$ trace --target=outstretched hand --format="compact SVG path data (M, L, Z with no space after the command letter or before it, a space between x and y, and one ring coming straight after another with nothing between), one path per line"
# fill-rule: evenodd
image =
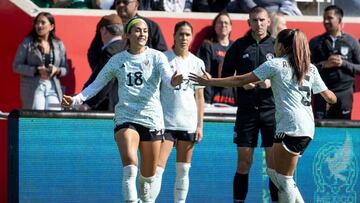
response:
M63 95L62 102L61 101L61 106L65 108L68 108L72 105L73 101L72 97L67 95Z
M194 73L190 73L189 78L189 79L193 81L199 85L209 86L210 85L211 75L205 71L206 70L201 69L203 73L203 74L204 75L200 76Z
M181 84L182 83L184 78L182 74L177 71L179 70L176 70L173 75L171 79L171 85L174 87Z

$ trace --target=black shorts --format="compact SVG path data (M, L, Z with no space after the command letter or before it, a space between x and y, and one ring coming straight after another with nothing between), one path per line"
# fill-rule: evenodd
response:
M165 140L167 140L175 142L178 140L185 141L195 142L196 137L196 133L188 133L187 131L171 130L165 130L164 137Z
M275 115L275 109L269 109L265 110L253 110L249 111L243 110L238 110L237 113L236 123L234 129L234 143L236 143L238 147L253 147L251 148L257 147L259 132L261 132L261 147L270 147L273 145L273 141L275 133L276 126Z
M125 122L125 123L118 125L114 128L114 132L116 135L116 132L124 128L129 128L134 130L137 131L140 137L140 141L153 141L162 140L163 138L163 130L150 130L150 129L139 124L129 122Z
M302 155L304 152L307 146L308 146L312 139L310 137L304 136L298 137L294 137L290 136L285 133L277 133L275 136L274 142L277 143L281 143L288 152L295 155Z

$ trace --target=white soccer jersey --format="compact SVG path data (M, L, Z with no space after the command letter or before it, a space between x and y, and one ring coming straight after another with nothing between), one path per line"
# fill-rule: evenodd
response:
M176 69L185 77L184 81L179 85L174 88L167 85L161 85L161 102L163 107L164 113L165 129L186 131L190 133L195 133L197 126L197 107L194 94L195 94L195 89L200 88L205 88L200 86L194 86L194 82L188 79L189 73L194 73L198 75L203 75L202 68L204 71L205 66L203 61L191 53L185 58L177 57L173 51L167 51L165 54L169 60L170 66L174 73Z
M293 78L293 70L287 60L287 56L283 58L275 58L264 63L252 72L261 80L270 79L271 81L271 86L275 100L276 112L276 132L283 132L291 136L307 136L313 139L315 126L311 103L311 91L315 94L325 91L327 88L320 76L316 67L311 64L309 71L302 82L300 87Z
M172 73L167 58L162 52L147 47L143 53L135 55L131 54L127 51L120 52L112 57L100 72L95 81L86 88L78 95L74 97L74 104L79 104L97 94L112 78L116 77L118 81L118 90L119 100L115 107L115 114L114 121L116 126L125 122L131 122L139 124L152 129L164 129L163 114L160 99L160 82L170 85Z

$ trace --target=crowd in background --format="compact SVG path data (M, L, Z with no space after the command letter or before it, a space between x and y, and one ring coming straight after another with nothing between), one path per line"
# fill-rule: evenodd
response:
M320 10L331 4L335 4L343 9L347 16L359 16L358 10L360 9L360 3L356 0L336 0L331 3L327 1L314 1L310 2L306 1L288 0L274 0L270 1L258 0L141 0L140 3L139 10L161 11L172 12L215 12L226 11L230 13L248 13L251 8L257 5L264 7L270 12L280 12L289 15L322 15ZM32 0L37 6L45 8L70 8L93 9L102 9L107 10L116 8L115 0ZM129 0L126 2L130 2L133 0Z
M21 74L21 93L23 108L31 109L59 109L54 104L58 104L62 94L61 86L58 78L64 76L67 72L65 47L61 41L55 34L55 25L54 18L49 14L38 16L34 19L33 28L29 35L19 47L14 63L14 72ZM224 77L223 62L227 51L234 43L229 39L232 31L232 22L227 11L231 6L235 12L247 12L249 8L260 5L270 12L271 24L266 28L274 39L278 32L286 28L285 15L301 15L301 11L297 7L295 1L256 1L257 5L252 1L228 1L195 1L183 2L182 6L191 5L191 11L195 8L199 11L214 11L221 10L213 21L210 32L196 51L196 55L204 61L206 70L213 77ZM344 13L338 12L323 20L326 31L323 36L334 36L319 40L320 46L312 46L313 61L319 68L327 67L320 71L323 77L329 78L329 82L325 79L325 83L335 91L342 83L337 84L334 80L343 80L335 77L346 77L347 102L343 101L337 111L348 114L345 118L349 119L352 111L352 97L355 72L359 71L359 55L358 43L341 31L341 23ZM122 27L132 18L138 16L138 9L148 9L156 5L164 6L165 1L125 0L110 1L111 6L116 10L117 14L106 20L98 23L95 36L90 45L87 54L92 73L88 81L84 84L84 88L93 81L111 56L126 48L126 40L122 39L124 32ZM206 105L237 106L238 97L236 88L206 87L204 93ZM97 96L83 104L79 109L86 110L112 110L117 101L116 95L113 90L116 85L115 79ZM167 46L159 24L147 18L143 18L149 26L149 37L146 46L161 51L167 51ZM321 105L315 100L316 108L323 109L315 114L317 118L326 118L325 113L332 108ZM329 66L326 62L327 57L337 54L342 55L337 63L333 62ZM53 7L57 4L65 1L54 1L52 5L46 5ZM114 49L113 44L116 40L118 44ZM179 1L174 1L171 5L175 6ZM331 118L344 118L338 115ZM48 1L44 1L37 1L37 4ZM74 3L82 1L70 1ZM32 95L36 95L34 99Z
M139 10L165 11L170 12L217 12L225 10L229 12L242 13L248 13L251 8L255 6L263 6L271 12L282 12L289 15L301 15L301 11L297 8L297 4L295 0L289 0L263 1L241 0L140 0ZM53 8L78 8L101 9L113 9L117 6L115 0L31 0L40 7ZM125 2L130 2L135 0L128 0Z
M268 173L271 178L269 186L273 201L293 198L291 202L304 202L292 178L299 154L302 154L313 137L314 119L311 106L312 93L331 92L331 99L315 97L315 118L351 119L355 74L360 72L360 46L358 40L342 31L343 10L337 6L326 6L323 15L323 24L326 31L308 42L304 33L297 29L287 29L284 15L302 15L295 1L255 1L210 1L172 1L116 0L107 4L115 7L117 14L103 16L97 25L95 35L88 49L88 59L92 72L82 91L74 97L63 95L59 78L67 74L66 47L55 33L56 27L54 18L49 12L41 12L35 17L31 31L19 46L13 64L13 70L21 76L21 98L24 109L47 110L59 110L63 107L72 107L82 110L102 110L115 112L114 132L123 164L123 194L126 202L137 202L136 179L139 161L136 152L140 150L141 164L139 181L140 199L146 202L154 202L161 189L161 179L167 160L175 141L177 146L176 178L174 192L176 202L185 202L189 186L189 174L193 146L202 139L204 103L211 105L218 104L238 107L234 131L234 141L238 150L237 167L233 182L234 202L244 202L248 191L249 173L252 163L252 157L261 131L261 147L265 147ZM160 26L150 19L139 16L138 11L141 7L174 11L220 11L213 21L209 34L195 54L189 52L193 34L192 25L186 21L178 22L174 29L174 46L168 51ZM249 32L235 41L230 40L232 21L227 11L249 13ZM86 5L101 7L102 1L54 1L50 7L62 7L93 8ZM221 87L207 86L203 93L203 87L193 83L193 73L208 80L226 77L214 81L232 81ZM292 120L297 105L301 105L306 111L306 126L303 125L301 113ZM278 110L290 116L279 125ZM276 62L276 73L271 73L265 68ZM294 102L289 96L282 96L276 90L296 95ZM244 76L251 81L240 83L235 82ZM274 163L274 157L291 164ZM305 129L313 129L308 132L299 131L298 125ZM294 129L287 131L289 123L294 123ZM280 74L283 78L273 78L273 74ZM289 63L295 72L290 75ZM286 78L290 80L279 86ZM265 75L259 82L260 75ZM286 130L279 131L279 126ZM273 92L277 93L275 101ZM275 105L276 101L282 105ZM272 150L274 142L276 147Z

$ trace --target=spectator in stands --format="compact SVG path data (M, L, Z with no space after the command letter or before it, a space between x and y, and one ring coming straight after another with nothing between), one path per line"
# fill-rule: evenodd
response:
M182 83L174 88L167 85L162 85L160 95L164 113L165 130L164 137L165 139L161 147L160 156L157 171L160 181L170 153L176 145L176 175L174 189L174 203L185 203L189 188L189 173L191 166L192 155L196 142L202 141L203 133L204 95L202 86L197 86L192 82L186 79ZM203 61L190 52L189 48L192 41L193 31L192 25L186 21L180 21L175 25L174 34L174 45L172 50L165 53L174 72L179 72L186 78L191 73L203 74L205 67Z
M212 77L217 78L221 77L222 68L224 59L226 52L233 43L230 39L230 34L232 30L232 23L229 14L226 12L220 12L213 20L211 29L210 38L206 39L200 47L198 51L198 57L202 59L205 63L206 70ZM209 86L205 88L205 102L208 104L222 104L234 106L236 105L236 88L211 87Z
M141 10L163 11L172 12L188 12L192 11L192 0L141 0Z
M341 8L334 5L332 5L325 8L323 15L323 22L326 32L313 38L310 42L310 48L312 55L312 61L317 67L321 76L325 83L336 95L338 99L337 104L329 106L326 103L321 97L317 96L315 98L314 105L315 117L321 119L321 118L342 119L351 119L355 76L355 72L360 72L360 45L356 39L342 31L342 26L343 12Z
M285 15L282 13L275 12L270 14L270 19L271 23L269 28L269 32L270 32L272 37L275 38L276 38L277 34L281 31L287 28L286 23Z
M63 43L55 34L55 21L53 16L47 12L40 12L34 19L31 31L18 48L16 54L13 65L13 70L21 76L20 92L22 103L22 108L26 109L45 110L60 110L60 102L63 94L59 78L67 74L67 61L65 48Z
M94 9L97 9L110 10L114 4L115 1L113 0L92 0L92 5Z
M85 83L84 88L85 88L94 81L97 76L102 69L112 56L120 52L125 49L125 44L122 38L123 33L123 25L120 17L116 14L112 14L102 17L98 24L97 29L99 30L103 44L102 51L100 56L99 61L87 82ZM114 111L114 105L118 102L117 93L117 83L116 79L113 79L94 97L84 102L81 109L84 110L89 110L87 109L95 110Z
M167 51L167 46L164 38L160 28L157 23L147 18L143 18L147 23L149 28L148 33L149 31L149 38L147 42L148 47L156 49L160 51ZM125 25L132 17L138 16L137 12L140 4L139 0L116 0L116 9L117 13L122 20ZM87 57L88 55L88 61L92 70L94 70L99 61L99 57L103 43L102 43L99 31L97 30L94 38L91 43L90 48L89 46Z
M274 12L279 12L283 13L287 15L296 16L301 16L302 14L297 5L296 1L294 0L275 0L271 1L261 0L233 0L228 4L227 8L228 12L241 13L248 13L253 7L258 6L264 7L267 11L271 13Z
M163 53L146 46L146 43L149 36L147 22L141 18L136 17L128 21L125 27L128 49L112 57L93 82L79 94L73 97L64 95L62 105L66 107L77 105L82 103L98 93L106 84L114 78L118 79L118 93L119 99L115 108L114 127L115 139L121 156L123 168L122 188L123 192L124 202L134 203L138 202L138 198L136 186L136 181L138 170L138 150L140 150L140 172L139 181L140 199L144 202L155 202L157 197L156 190L158 182L155 173L158 161L163 133L164 126L162 108L160 98L160 84L176 87L184 80L182 74L173 74L167 59Z
M193 0L192 9L192 11L197 12L220 12L224 10L229 2L231 1L229 0Z
M42 8L49 8L53 7L54 3L55 5L55 0L33 0L31 1L39 7Z
M92 4L92 0L54 0L54 4L51 6L54 8L76 8L80 9L85 8L83 9L89 8L93 8Z
M164 11L171 12L191 12L192 10L192 0L161 0L163 3L164 7Z
M328 102L332 104L336 103L337 99L333 92L328 89L322 80L315 66L310 63L310 52L307 39L305 35L302 31L295 29L285 29L278 34L275 45L276 55L278 57L265 62L254 70L246 74L219 79L211 79L194 75L190 75L190 79L195 81L202 85L217 85L225 87L238 86L240 87L246 84L270 79L272 84L272 90L274 94L276 106L276 131L275 142L272 148L274 161L273 167L268 166L266 172L274 183L279 189L279 203L305 203L293 178L294 173L300 156L302 155L314 136L315 127L311 104L311 92L321 95ZM233 201L236 202L244 202L242 201Z
M260 130L262 139L261 146L265 148L266 161L267 167L273 167L273 163L271 155L271 148L273 144L275 131L275 105L270 83L267 79L266 81L259 83L250 83L237 88L237 112L236 121L234 129L234 141L237 145L237 152L238 158L237 163L237 167L233 182L234 202L244 202L247 195L248 189L249 172L252 164L254 149L258 143L258 135ZM271 37L267 30L270 25L270 16L265 8L257 6L251 9L248 22L251 29L245 36L236 40L228 50L225 56L222 72L222 77L234 76L234 74L241 75L253 71L257 66L274 57L274 45L275 39ZM270 180L270 191L273 201L277 201L277 190L274 184Z
M96 1L94 0L32 0L33 3L42 8L83 8L93 8L92 1Z

